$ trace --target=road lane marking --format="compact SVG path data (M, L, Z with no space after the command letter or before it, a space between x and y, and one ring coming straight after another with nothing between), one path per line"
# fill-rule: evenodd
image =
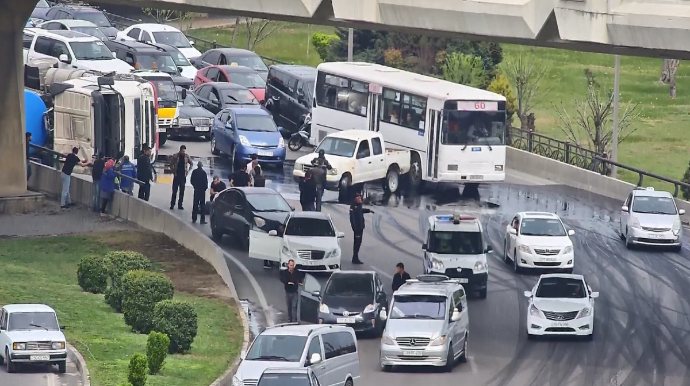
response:
M227 252L223 252L224 256L232 261L239 267L242 272L247 278L249 280L250 284L257 295L259 303L263 311L268 327L273 327L275 324L272 317L270 313L270 309L266 298L257 280L245 266L235 257Z

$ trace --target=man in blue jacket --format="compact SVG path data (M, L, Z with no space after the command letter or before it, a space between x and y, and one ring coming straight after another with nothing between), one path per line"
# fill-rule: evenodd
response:
M129 157L125 155L122 163L120 166L120 174L136 179L137 174L137 170L136 165L130 162ZM130 195L133 195L134 182L125 178L121 178L120 185L120 189L124 192Z

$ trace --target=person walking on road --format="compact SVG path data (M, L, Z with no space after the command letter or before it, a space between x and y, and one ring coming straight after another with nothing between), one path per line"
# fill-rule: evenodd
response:
M392 285L392 289L395 293L406 281L411 279L410 275L405 271L404 264L400 261L396 266L396 273L393 278Z
M100 191L101 203L100 210L101 216L105 216L107 207L112 200L114 195L116 174L115 171L115 161L111 159L105 163L103 174L100 180Z
M103 173L105 165L104 155L101 151L97 156L92 165L92 191L93 197L92 208L93 212L98 213L100 210L100 205L101 201L100 196L100 183Z
M253 169L252 180L252 186L257 187L265 187L266 180L263 172L260 165L257 164Z
M295 269L295 263L293 259L288 260L288 269L281 272L281 282L283 283L286 294L286 298L288 317L288 322L290 323L299 321L298 307L299 301L299 293L300 287L303 283L303 275Z
M137 167L130 160L129 156L125 155L119 168L121 174L136 180L137 174ZM120 189L131 196L133 195L134 186L134 182L126 178L121 178L120 185Z
M247 171L247 165L245 164L240 166L240 170L233 173L230 178L230 187L246 187L250 186L251 178Z
M151 182L153 179L153 168L151 164L151 148L147 145L143 145L143 152L137 159L137 164L136 168L137 172L137 179L145 183L139 187L138 198L145 201L149 201L150 195Z
M359 258L359 251L362 243L362 239L365 227L365 221L364 214L369 213L373 214L375 212L363 207L361 193L356 193L354 201L351 205L349 211L350 221L354 236L352 264L364 264Z
M207 173L202 169L203 163L199 161L196 169L192 172L191 179L191 184L194 189L192 213L192 222L196 224L197 215L200 215L200 224L206 224L205 217L205 193L209 186Z
M82 161L77 155L80 148L74 147L71 153L65 155L65 160L62 168L61 177L62 186L61 195L61 208L65 209L74 205L71 200L70 194L71 176L74 169L77 165L83 167L87 166L90 163L86 160Z
M323 150L319 150L318 157L311 161L313 166L311 169L314 181L316 185L317 192L316 201L316 211L321 211L322 198L326 181L327 170L331 170L332 167L325 157L325 151Z
M300 195L300 202L303 211L316 211L317 190L315 182L311 170L307 170L305 174L305 178L299 183Z
M184 194L186 185L186 181L189 171L193 168L193 164L190 158L186 153L186 146L181 144L179 152L171 157L170 168L174 174L172 189L172 193L170 205L170 210L174 209L176 199L177 201L177 208L181 210L183 209ZM179 189L179 200L177 195ZM189 164L189 170L187 167Z
M215 196L227 188L226 184L220 180L219 176L214 176L212 182L210 186L210 201L212 202Z

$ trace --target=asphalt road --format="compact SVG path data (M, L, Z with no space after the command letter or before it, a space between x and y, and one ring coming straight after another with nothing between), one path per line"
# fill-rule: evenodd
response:
M67 365L67 372L64 374L58 374L56 366L24 366L20 367L17 373L10 374L6 372L6 366L0 366L0 386L82 386L81 377L74 363L68 360Z
M334 202L336 194L327 192L324 210L331 214L338 229L348 234L343 242L344 269L376 270L389 288L395 263L403 262L412 276L422 273L421 237L429 214L461 211L479 214L494 251L490 261L490 277L488 299L470 299L470 359L468 363L458 365L451 374L438 373L431 369L418 369L389 374L380 372L378 365L378 339L360 339L362 378L364 386L392 382L421 385L432 380L438 385L456 385L459 380L468 385L503 386L613 386L690 385L690 302L686 293L690 282L690 252L686 244L680 254L655 250L626 250L616 231L620 202L559 185L539 185L545 181L511 173L505 184L481 186L478 197L462 197L456 189L433 191L414 197L385 197L374 187L368 191L366 201L377 213L369 216L360 255L366 265L350 267L351 245L347 207ZM518 211L548 211L560 214L569 229L575 229L576 273L584 274L593 289L600 292L595 315L596 336L593 342L568 339L550 339L527 341L525 331L527 301L522 294L536 283L538 273L517 275L502 260L505 226ZM256 325L284 322L284 297L277 270L263 270L261 261L250 259L227 236L221 242L240 297L249 300ZM280 191L289 200L297 200L297 188L291 181L291 166L281 173L267 169L268 186ZM165 184L154 184L152 202L163 207L168 206L170 190ZM182 218L190 219L191 191L189 187L184 211L175 210ZM227 169L227 162L214 158L213 167L216 174ZM197 154L188 146L189 153L204 160L211 156L201 151ZM210 235L209 226L196 225Z

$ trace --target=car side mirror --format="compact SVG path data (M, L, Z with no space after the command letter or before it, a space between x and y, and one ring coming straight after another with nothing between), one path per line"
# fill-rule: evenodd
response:
M629 207L625 205L621 207L621 209L623 212L627 212L629 211Z
M493 252L493 248L491 246L487 246L485 252L486 253L491 253Z
M451 316L451 322L456 322L460 320L461 316L460 311L456 308L455 308Z
M117 58L117 53L116 52L112 52L112 54L113 58Z
M345 237L345 233L343 232L337 232L337 238L343 238Z
M316 364L320 362L321 362L321 355L318 353L313 353L309 359L309 363L312 365Z
M186 89L182 89L181 94L183 100L187 98L187 91ZM178 67L178 68L180 71L181 73L181 68Z
M428 246L428 245L427 243L423 243L422 245L422 249L425 250L427 250Z
M530 291L524 291L524 296L528 298L531 298L532 296L532 292Z
M568 234L569 236L573 236L575 233L575 231L573 230L568 230Z
M276 230L272 230L268 232L268 235L271 236L277 236L278 234Z
M67 328L67 327L63 325L58 327L60 328L58 329L63 330Z
M315 291L313 291L312 294L313 296L318 297L320 298L321 296L321 291L319 290Z
M517 230L514 228L510 228L509 230L509 234L514 235L518 234L517 233Z
M599 296L599 292L592 292L590 295L590 297L594 299L594 298L598 298Z
M61 54L58 59L59 59L60 62L68 64L72 62L66 54Z
M683 209L679 209L678 212L679 215L683 215L687 212Z
M195 46L195 41L191 40L189 42L191 46Z
M387 310L384 308L380 311L379 315L379 319L383 321L387 320Z

